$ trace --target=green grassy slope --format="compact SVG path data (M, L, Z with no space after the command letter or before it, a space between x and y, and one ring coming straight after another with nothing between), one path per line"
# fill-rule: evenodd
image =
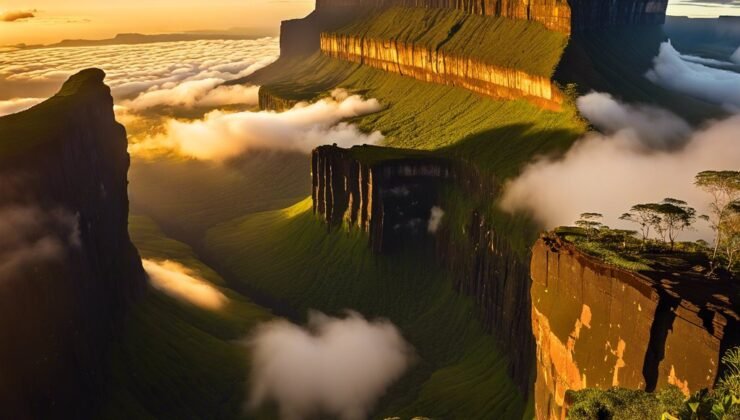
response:
M430 8L409 8L395 7L382 12L368 19L363 19L333 32L342 34L414 44L456 55L476 58L493 65L521 70L531 74L548 77L552 75L568 40L567 35L548 30L542 25L525 21L496 17L473 15L457 10Z
M481 169L489 169L501 177L516 175L521 167L535 155L566 150L578 136L585 132L586 126L578 117L574 106L568 102L561 113L543 110L525 101L498 101L482 97L463 89L427 83L352 63L344 62L316 54L306 59L280 62L272 67L268 75L264 73L255 77L254 82L266 85L266 89L277 96L303 100L317 97L336 86L342 87L377 99L385 106L385 110L353 120L363 130L379 130L386 136L384 146L443 151L448 154L475 162Z
M246 395L248 367L247 353L239 342L256 323L269 319L271 314L225 287L223 279L214 271L200 261L189 246L166 237L148 217L133 216L129 219L132 238L144 258L159 260L166 259L179 262L218 287L229 299L227 306L217 312L202 309L174 299L153 289L136 306L127 320L120 342L115 343L111 363L111 387L100 418L122 419L139 418L175 418L179 419L234 418L242 416L242 403ZM258 418L271 418L259 413Z
M300 153L255 151L237 160L223 164L213 162L171 158L162 158L154 160L133 159L130 175L129 193L133 211L150 216L167 230L176 230L183 239L199 240L208 227L248 213L286 207L301 199L310 193L310 156Z
M410 250L405 254L387 257L374 256L368 247L366 238L356 232L330 231L311 214L310 198L286 210L259 213L222 224L210 230L206 240L207 255L231 278L237 278L264 294L272 296L302 315L312 307L332 314L350 308L370 317L386 317L400 327L404 335L417 349L419 360L413 370L391 389L382 402L379 415L424 416L462 419L491 418L492 413L499 413L501 418L521 417L525 404L522 396L507 375L507 359L499 350L492 337L484 333L471 302L457 294L445 274L429 261L428 250Z

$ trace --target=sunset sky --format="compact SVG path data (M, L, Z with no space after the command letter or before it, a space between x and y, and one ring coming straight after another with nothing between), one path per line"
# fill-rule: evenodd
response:
M154 33L168 33L192 30L221 30L238 27L277 30L280 20L301 17L313 10L314 0L131 0L116 2L103 2L99 0L0 0L0 45L53 43L65 39L93 39L108 38L123 32ZM671 0L668 14L698 16L740 15L740 0Z
M281 20L291 18L303 17L313 9L314 0L136 0L116 1L84 0L0 0L0 16L5 16L0 22L0 45L51 43L70 38L85 39L109 38L119 33L131 32L146 33L168 33L192 30L222 30L232 28L278 28ZM31 12L35 17L9 22L5 20L16 12Z

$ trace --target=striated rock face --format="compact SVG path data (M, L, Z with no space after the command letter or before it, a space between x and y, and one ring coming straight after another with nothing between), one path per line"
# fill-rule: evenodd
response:
M486 330L496 337L502 349L506 351L509 361L509 375L526 397L530 392L531 379L534 368L534 344L529 317L531 311L529 290L530 286L526 258L513 251L508 238L494 229L491 221L473 209L465 228L463 240L453 240L447 227L441 230L436 238L437 256L452 275L456 290L472 299L475 304ZM442 208L446 208L446 203L441 203Z
M336 34L321 34L321 51L328 56L359 63L424 81L461 87L482 95L498 99L525 99L547 109L559 110L564 97L548 77L531 75L519 70L499 67L475 59L451 55L441 50L390 40L379 40Z
M608 27L639 24L661 24L665 22L668 0L629 0L613 1L603 0L599 1L589 0L568 0L571 10L571 26L573 32L579 32L602 29Z
M660 24L664 23L668 0L316 0L316 10L304 19L284 21L281 28L281 56L286 57L312 53L319 49L319 33L332 31L355 19L363 17L375 11L396 6L457 9L468 13L489 16L499 16L532 21L542 24L549 29L567 34L614 26L638 24Z
M323 146L313 150L312 165L314 213L323 218L329 226L344 225L368 233L370 247L377 253L392 253L404 248L419 247L426 243L433 244L438 261L451 273L455 287L461 293L471 297L488 332L494 335L509 355L509 373L524 395L528 393L534 365L534 345L531 331L528 257L514 253L507 238L494 230L491 221L472 208L462 236L454 238L449 226L443 223L432 233L428 231L433 207L443 209L453 207L440 192L447 187L462 189L466 195L492 200L497 192L493 182L484 180L467 166L430 156L397 156L382 160L362 159L380 148L366 147L343 149L332 146Z
M670 384L676 385L686 394L714 384L718 374L719 361L725 349L738 342L738 318L729 301L738 293L707 280L693 279L687 285L676 279L649 278L639 274L611 267L580 252L557 238L543 237L533 246L531 266L532 329L536 343L537 375L535 386L535 411L538 419L562 418L567 408L566 391L592 387L604 389L615 386L652 391Z
M266 87L263 86L259 88L258 95L258 102L260 110L282 111L293 107L300 101L287 99L272 94Z
M110 90L103 84L104 74L101 70L87 70L71 77L56 96L30 110L0 119L0 230L11 229L0 233L0 406L6 418L91 418L97 397L104 389L104 374L108 344L131 302L146 289L146 279L138 254L129 239L127 228L128 209L127 186L128 155L125 129L115 121Z
M384 8L396 6L458 9L473 14L492 16L499 16L533 21L541 23L549 29L567 33L570 33L570 8L566 0L316 0L316 10L365 7L374 8Z
M449 8L462 10L468 13L491 16L499 16L532 21L540 23L552 30L567 33L620 25L639 24L660 24L664 22L668 0L316 0L316 10L356 8L360 7L383 8L395 6L441 8Z
M332 146L321 146L312 152L312 174L313 184L312 193L314 213L319 215L331 226L346 224L369 234L371 248L378 253L390 253L411 242L427 235L428 224L441 182L452 176L450 163L441 159L430 157L419 159L400 158L387 161L365 163L352 156L352 151Z

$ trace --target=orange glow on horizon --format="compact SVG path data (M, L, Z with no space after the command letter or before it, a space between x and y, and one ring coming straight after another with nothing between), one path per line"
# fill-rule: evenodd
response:
M125 2L101 2L97 0L80 0L65 2L58 0L1 0L0 5L0 16L10 13L31 12L35 17L8 22L0 20L0 46L20 44L50 44L66 39L101 39L110 38L120 33L142 33L147 34L170 33L199 30L224 30L234 28L257 29L277 33L281 20L303 17L313 9L315 0L160 0L156 1L132 0Z

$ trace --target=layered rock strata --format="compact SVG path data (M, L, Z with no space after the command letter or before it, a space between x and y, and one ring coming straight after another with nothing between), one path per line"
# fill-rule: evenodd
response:
M532 75L520 70L495 66L474 58L456 56L437 49L390 40L378 40L338 34L325 34L321 35L321 50L323 54L335 58L359 63L423 81L460 87L485 96L497 99L524 99L546 109L559 110L563 101L563 95L548 77Z
M606 389L615 386L652 391L673 384L687 394L713 385L718 376L721 356L728 347L737 344L739 319L731 301L737 294L731 285L700 278L683 279L660 276L654 278L613 267L580 252L572 245L556 237L543 237L533 246L531 266L532 329L536 343L537 377L535 385L535 406L537 419L563 418L567 410L566 391L587 388Z
M509 356L509 374L525 396L528 392L534 366L534 346L530 320L530 285L528 273L528 256L514 252L507 237L497 232L486 216L472 208L463 226L454 226L439 219L436 225L430 226L434 209L439 218L447 217L443 212L453 206L441 192L448 188L460 189L465 195L485 201L492 201L498 192L493 180L486 179L468 166L431 156L397 157L375 160L360 158L364 154L372 157L374 147L343 149L332 146L323 146L314 150L312 157L313 198L314 212L330 226L344 226L367 233L370 246L376 253L390 254L402 249L432 245L437 260L450 274L457 291L471 298L487 331L495 336ZM463 228L461 237L451 230Z

